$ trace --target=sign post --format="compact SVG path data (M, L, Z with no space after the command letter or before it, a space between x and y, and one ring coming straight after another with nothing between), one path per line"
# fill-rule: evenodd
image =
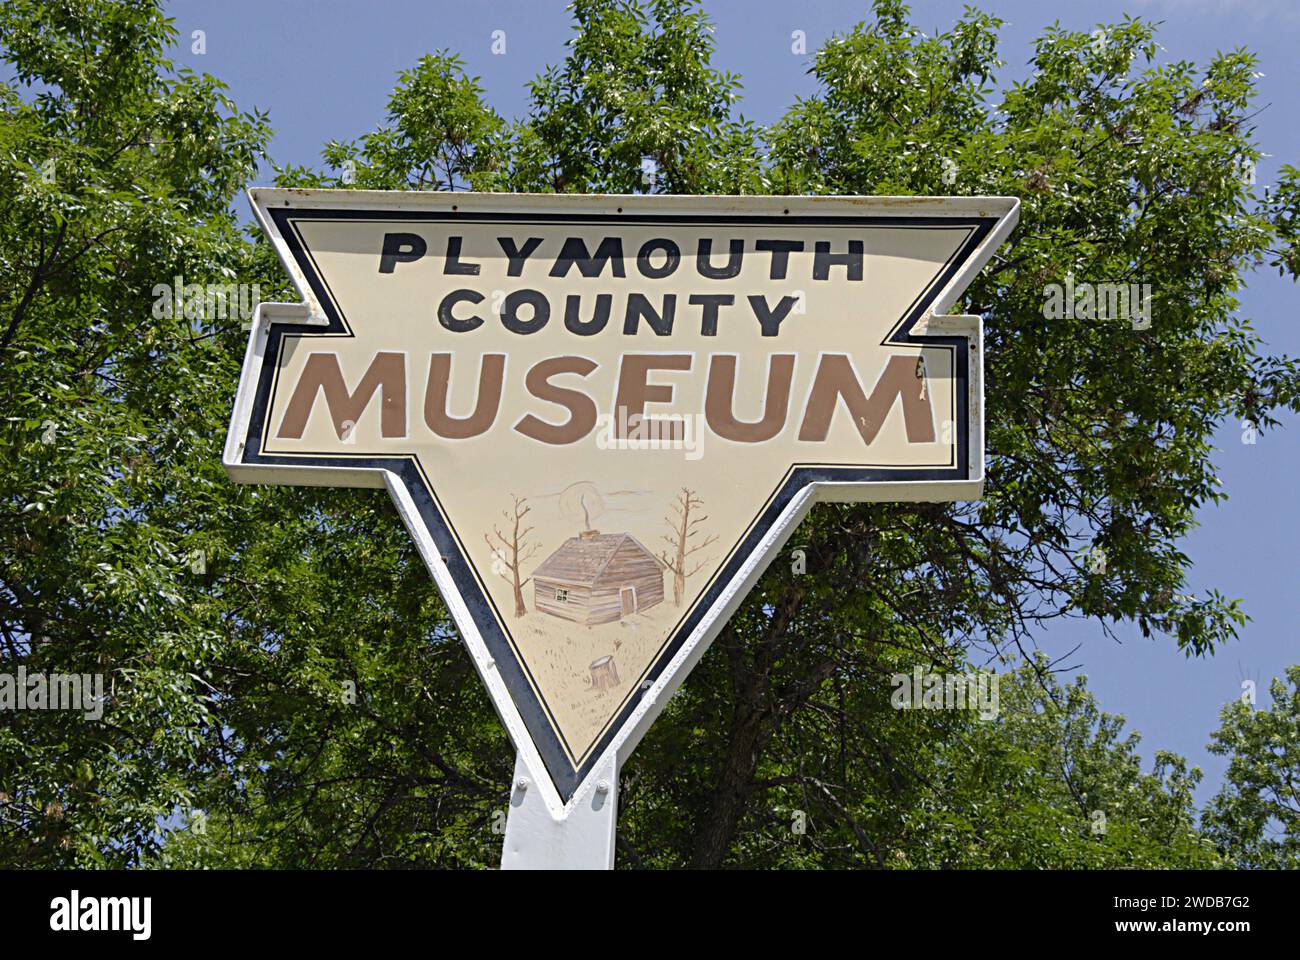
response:
M596 196L253 190L252 207L303 298L301 303L261 303L256 313L223 460L235 481L387 488L427 564L517 751L502 867L613 867L619 768L766 566L815 501L978 499L983 483L982 338L979 318L946 313L1016 224L1018 201L1007 198L887 198Z

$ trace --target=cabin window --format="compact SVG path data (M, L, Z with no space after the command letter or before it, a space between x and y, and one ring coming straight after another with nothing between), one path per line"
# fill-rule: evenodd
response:
M568 589L558 588L555 591L555 600L558 602L568 602Z

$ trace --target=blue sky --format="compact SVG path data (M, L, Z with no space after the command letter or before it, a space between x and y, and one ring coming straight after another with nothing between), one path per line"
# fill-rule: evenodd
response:
M380 124L398 71L439 48L459 52L484 86L489 103L506 117L526 111L526 83L546 65L561 60L572 25L562 0L486 0L474 3L421 0L222 0L176 0L167 6L184 42L174 55L181 62L224 79L240 108L265 107L277 132L270 151L277 163L316 164L325 141L356 137ZM1197 593L1212 587L1243 600L1252 618L1237 641L1209 659L1187 660L1169 640L1146 640L1136 628L1119 627L1120 644L1106 638L1094 623L1074 622L1055 627L1038 641L1054 657L1079 648L1065 663L1079 668L1107 711L1124 715L1142 735L1145 756L1162 747L1186 755L1208 773L1201 800L1213 791L1225 764L1204 751L1222 703L1240 696L1243 680L1255 680L1266 706L1268 679L1300 659L1296 633L1300 620L1300 513L1294 496L1300 465L1297 417L1286 416L1283 430L1263 434L1253 446L1241 443L1241 424L1226 423L1219 433L1217 460L1230 502L1202 512L1202 525L1185 546L1195 565L1189 586ZM1158 37L1167 58L1206 62L1217 50L1246 47L1262 58L1256 138L1269 156L1259 165L1258 185L1271 183L1281 162L1300 163L1300 84L1300 3L1295 0L1094 0L1084 3L987 0L974 4L1007 20L1002 51L1005 80L1024 75L1032 41L1050 22L1085 31L1130 14L1164 22ZM830 36L869 16L868 3L820 0L796 4L757 0L713 0L705 4L716 25L716 66L743 76L742 113L761 123L774 122L796 97L815 91L808 69L812 53ZM1242 305L1273 352L1300 353L1300 288L1272 272L1253 276ZM947 29L964 9L962 2L913 2L914 21L925 31ZM792 53L792 32L806 34L808 55ZM492 53L493 31L505 31L505 54ZM191 35L202 29L206 52L192 53Z

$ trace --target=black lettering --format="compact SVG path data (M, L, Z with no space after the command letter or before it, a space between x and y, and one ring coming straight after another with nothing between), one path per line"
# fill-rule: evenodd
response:
M863 259L864 245L861 240L850 240L848 244L848 253L830 254L830 242L820 241L815 243L813 279L823 281L828 279L831 266L845 266L848 281L861 281L863 277Z
M712 239L704 238L699 241L697 256L697 270L701 276L712 279L729 279L738 276L742 268L744 249L744 241L740 239L733 239L729 241L729 256L726 266L719 268L713 267L710 261L712 250Z
M579 315L581 296L577 294L571 294L566 299L565 324L566 329L581 336L589 336L598 333L605 328L610 317L612 301L612 294L599 294L596 298L596 305L593 318L584 322Z
M793 252L801 252L804 248L803 241L771 240L759 240L754 244L757 251L772 253L770 273L770 279L778 280L786 278L788 269L789 254Z
M379 268L379 274L393 273L397 262L413 262L421 258L427 251L426 241L419 234L403 233L386 233L384 237Z
M635 335L638 331L639 321L642 316L658 336L669 336L672 332L675 309L676 294L664 294L663 309L662 313L654 309L644 295L634 292L629 294L623 333L627 335Z
M521 276L525 261L536 249L543 242L543 238L532 237L526 240L521 248L516 246L512 237L499 237L498 242L509 261L507 275L511 277L517 277Z
M765 337L773 337L778 335L780 325L799 301L798 297L791 295L784 296L778 304L775 310L770 310L765 295L750 295L748 299L761 328L761 335Z
M502 324L513 333L530 334L543 328L549 320L550 312L549 300L539 291L525 288L511 293L505 297L502 314ZM521 320L518 316L519 306L529 303L532 307L532 317L527 320Z
M438 307L438 320L443 327L453 332L467 332L477 328L483 324L483 320L476 315L465 319L456 318L453 313L454 306L462 301L477 304L485 300L484 295L476 291L467 289L453 290L445 296Z
M608 237L601 240L594 255L589 252L585 242L582 238L571 237L566 239L550 273L552 277L566 277L572 267L576 264L582 276L589 278L597 277L601 274L607 261L611 266L612 275L621 278L626 277L621 240L616 237Z
M688 302L692 305L702 306L701 336L716 336L717 332L719 307L733 305L735 301L734 295L728 294L696 294L689 297Z
M639 272L648 279L662 279L672 274L677 268L680 262L680 249L676 243L669 239L657 238L648 241L641 246L637 258L637 264ZM655 267L651 264L650 257L657 252L663 252L666 256L665 263L659 267Z
M460 260L463 238L459 236L450 236L448 240L447 253L444 268L444 275L478 275L481 268L479 264L471 263L462 263Z

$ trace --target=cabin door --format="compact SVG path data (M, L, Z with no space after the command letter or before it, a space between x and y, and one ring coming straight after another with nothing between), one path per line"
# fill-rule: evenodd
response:
M625 617L630 615L636 612L637 608L635 587L621 587L621 615Z

